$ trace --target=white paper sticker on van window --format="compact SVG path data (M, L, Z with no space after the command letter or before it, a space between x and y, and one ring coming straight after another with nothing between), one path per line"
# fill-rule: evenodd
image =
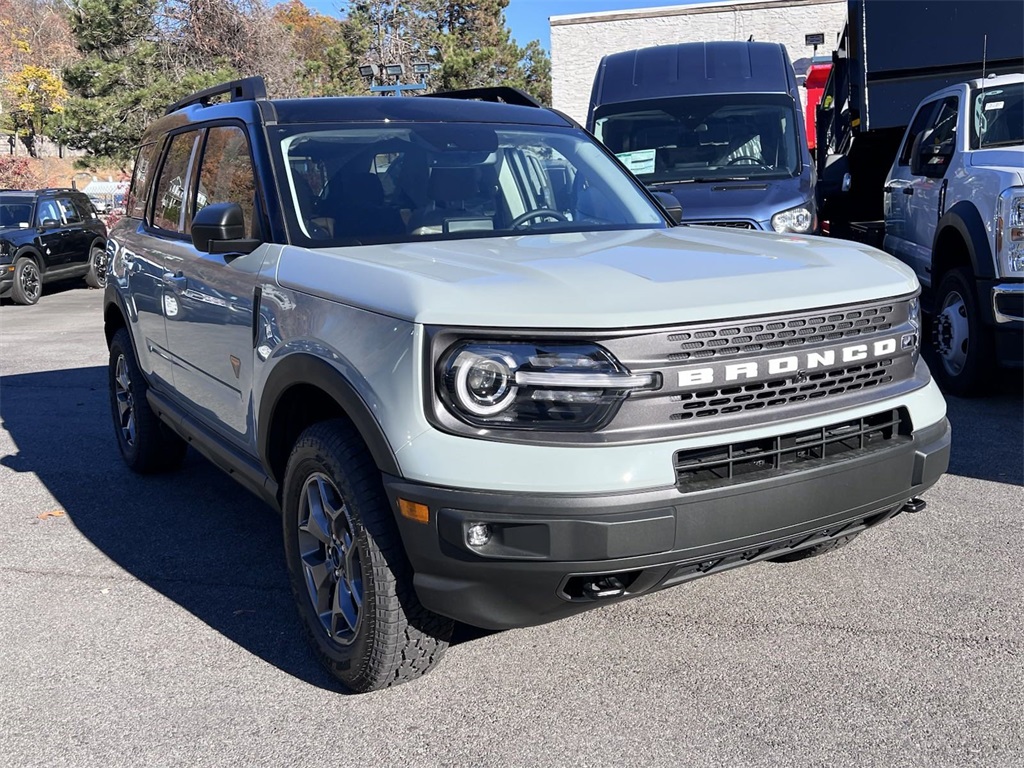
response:
M989 111L1001 109L1005 106L1003 101L998 101L996 102L989 102L985 104L984 110Z
M629 152L617 153L617 156L633 174L646 174L653 173L655 169L655 165L656 149L646 149Z

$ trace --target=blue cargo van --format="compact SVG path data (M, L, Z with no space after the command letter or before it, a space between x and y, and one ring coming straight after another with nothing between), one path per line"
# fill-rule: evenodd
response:
M784 45L760 42L704 42L652 47L604 56L593 84L587 127L652 190L672 193L681 203L684 222L783 232L812 233L817 226L814 204L815 169L808 151L797 81Z

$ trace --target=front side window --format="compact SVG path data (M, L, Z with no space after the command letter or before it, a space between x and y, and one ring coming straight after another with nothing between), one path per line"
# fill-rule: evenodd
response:
M245 219L245 237L254 237L255 177L245 133L236 126L219 126L208 130L199 177L199 184L196 194L196 211L210 204L226 202L237 203L242 209Z
M152 222L154 226L167 231L177 233L185 233L184 217L187 194L188 177L190 164L199 135L198 131L191 131L173 136L155 188L153 216Z
M936 102L932 101L922 106L918 111L904 139L904 143L899 156L898 165L903 166L909 166L911 161L912 152L917 138L925 129L935 111Z
M634 182L588 137L575 129L454 123L393 124L286 127L276 129L283 177L287 179L292 240L305 245L353 245L422 239L519 235L535 232L580 232L604 229L665 228L663 215Z
M37 208L36 222L37 226L54 226L62 223L60 210L55 199L41 199Z
M971 114L971 149L982 149L994 147L1017 146L1024 144L1024 83L1015 83L1009 85L980 89L974 93Z
M83 218L76 208L73 202L70 198L58 198L57 203L61 213L65 224L73 224L82 222Z
M779 94L740 94L684 97L605 105L596 112L595 135L620 158L629 169L646 183L698 182L737 178L779 179L799 175L800 169L795 107L791 97Z

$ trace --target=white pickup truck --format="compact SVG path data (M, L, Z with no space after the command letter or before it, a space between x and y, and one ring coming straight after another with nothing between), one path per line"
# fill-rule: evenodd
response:
M933 367L936 375L949 393L960 395L980 394L991 384L997 364L1020 368L1024 359L1024 93L1024 73L968 81L945 88L924 99L909 126L885 184L885 250L913 267L924 289L924 305L933 318L932 342L940 364Z

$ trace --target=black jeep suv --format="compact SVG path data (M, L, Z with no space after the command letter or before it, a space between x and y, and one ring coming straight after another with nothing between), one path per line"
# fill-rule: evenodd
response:
M34 191L0 190L0 298L9 295L17 303L27 305L35 304L41 296L43 283L83 276L89 286L99 288L105 285L105 260L106 228L86 195L74 189L53 188Z

